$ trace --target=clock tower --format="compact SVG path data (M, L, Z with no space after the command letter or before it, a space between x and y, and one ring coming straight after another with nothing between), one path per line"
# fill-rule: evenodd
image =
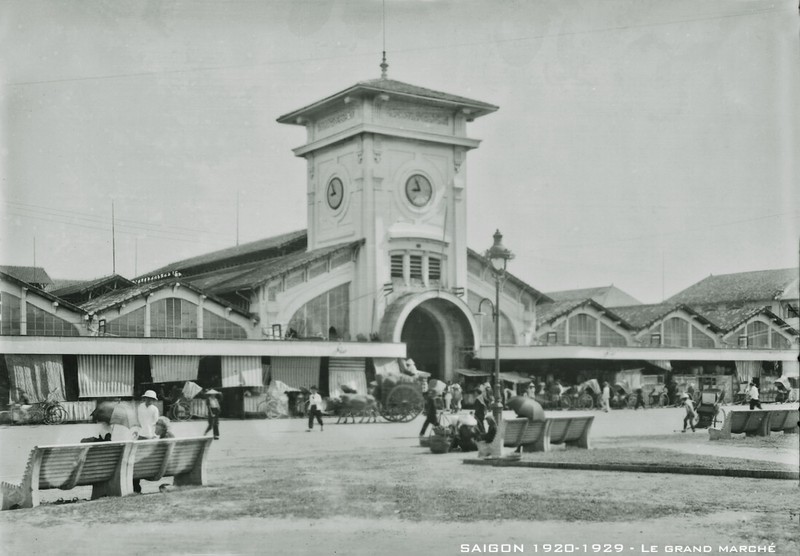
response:
M451 296L457 305L467 286L466 203L467 199L466 153L480 144L465 134L468 121L498 110L494 105L389 79L384 71L380 79L363 81L319 101L278 118L278 122L304 126L307 131L306 143L292 151L307 160L308 251L359 240L364 242L358 254L350 292L350 329L354 333L376 332L383 341L404 341L404 321L425 295ZM474 343L472 330L456 334L453 341ZM430 325L441 329L451 308L442 306L437 324ZM441 367L449 357L439 357L428 366Z

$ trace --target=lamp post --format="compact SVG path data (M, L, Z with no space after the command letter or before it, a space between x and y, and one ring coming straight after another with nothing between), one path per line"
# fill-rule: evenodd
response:
M494 272L496 292L494 307L495 343L494 383L493 387L495 402L492 409L493 416L498 426L502 419L502 415L503 405L501 400L499 347L500 343L500 288L501 280L505 273L508 261L514 257L513 253L502 244L502 234L497 230L493 236L494 242L491 248L486 251L485 256L489 259L493 266Z

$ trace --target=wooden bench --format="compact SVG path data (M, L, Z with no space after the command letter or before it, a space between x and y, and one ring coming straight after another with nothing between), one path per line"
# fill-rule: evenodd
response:
M730 439L732 434L740 434L744 433L748 436L768 436L770 432L771 413L775 411L765 410L739 410L735 411L731 410L727 411L721 408L720 411L725 413L723 424L720 429L710 427L708 428L710 440L725 439Z
M530 421L526 418L514 418L504 420L505 428L503 435L503 446L526 451L550 451L552 444L563 444L587 449L590 447L589 436L594 416L549 417L544 421Z
M135 441L85 443L34 447L30 454L21 484L0 483L0 493L2 497L2 510L17 508L30 508L39 505L39 490L52 489L70 490L79 486L92 486L92 500L104 496L124 496L132 493L132 479L158 480L168 476L174 477L174 484L179 486L192 484L201 485L206 481L206 461L209 447L212 441L211 437L188 438Z
M776 432L781 430L785 434L796 434L800 432L798 426L798 421L800 418L800 410L782 409L777 409L775 410L769 410L770 414L770 431Z
M594 420L594 416L561 416L546 419L548 428L544 436L544 451L549 451L552 444L563 444L586 449L590 448L589 434Z

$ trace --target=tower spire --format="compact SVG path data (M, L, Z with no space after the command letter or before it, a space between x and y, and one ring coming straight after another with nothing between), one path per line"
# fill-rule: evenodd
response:
M382 61L380 65L381 71L381 78L383 79L387 79L388 75L387 71L389 66L386 60L386 53L384 49L382 57Z

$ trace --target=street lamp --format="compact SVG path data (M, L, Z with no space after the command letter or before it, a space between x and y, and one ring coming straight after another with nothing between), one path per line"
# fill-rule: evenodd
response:
M491 248L486 251L485 256L493 265L496 289L496 293L494 306L495 344L494 387L493 386L495 402L492 409L493 417L499 427L502 417L503 404L501 400L500 375L500 359L499 355L500 333L500 283L505 273L508 261L514 257L513 253L502 244L502 234L497 230L493 236L494 242Z

